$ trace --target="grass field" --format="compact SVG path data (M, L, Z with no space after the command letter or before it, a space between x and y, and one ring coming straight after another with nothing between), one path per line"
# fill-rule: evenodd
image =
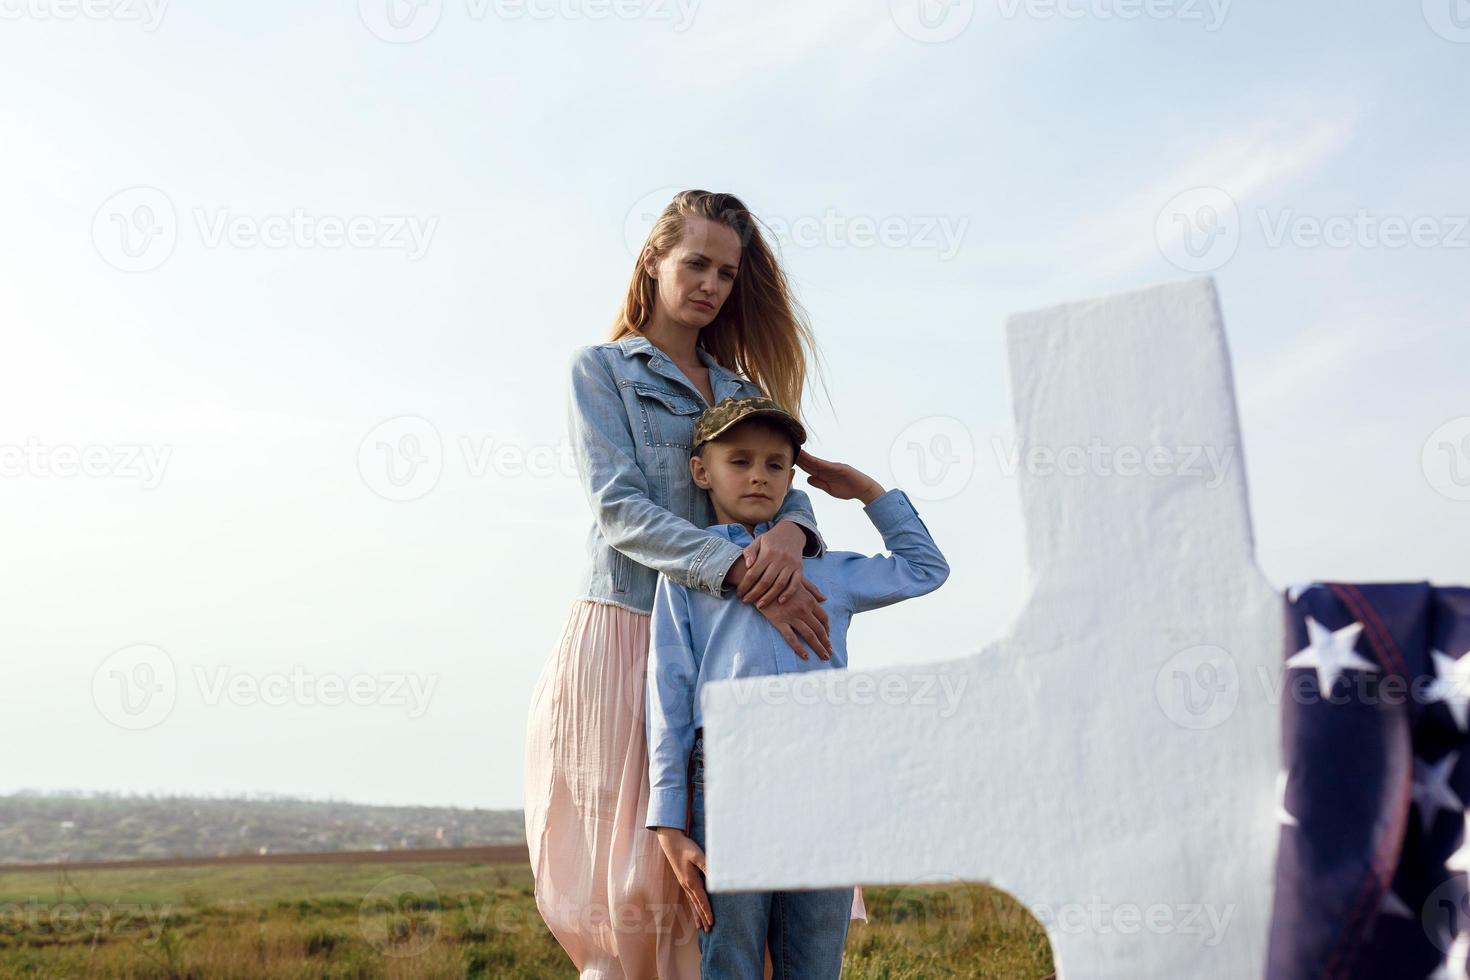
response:
M80 871L0 872L0 978L105 978L109 980L204 980L273 977L323 980L357 978L574 978L577 972L546 930L535 908L530 870L525 864L426 863L418 864L338 863L314 865L230 866ZM1039 923L1009 897L983 885L864 887L870 923L853 923L845 950L844 977L859 980L911 980L954 977L1041 978L1052 969L1049 948Z

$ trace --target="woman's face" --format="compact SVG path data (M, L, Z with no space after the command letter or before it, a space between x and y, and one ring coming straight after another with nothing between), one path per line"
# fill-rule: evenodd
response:
M700 216L686 218L683 238L669 253L656 261L652 255L645 256L645 268L657 281L658 303L672 320L694 328L704 327L714 319L731 292L741 257L741 247L738 234L727 226Z

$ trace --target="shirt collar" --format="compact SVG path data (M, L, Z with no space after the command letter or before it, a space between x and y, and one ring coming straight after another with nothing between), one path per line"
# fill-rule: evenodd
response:
M759 522L754 527L754 535L748 532L743 525L738 522L708 526L707 530L717 533L736 544L743 546L750 544L755 537L774 526L771 521Z
M615 342L621 349L625 357L640 353L646 353L654 357L666 358L665 354L648 340L646 336L640 333L632 333ZM701 345L696 344L696 353L701 362L708 367L721 367L712 355Z
M694 390L668 356L642 334L636 333L624 337L615 342L625 357L641 354L649 357L651 363L659 373ZM718 401L727 394L737 394L735 374L723 366L702 345L696 345L696 355L709 371L711 384ZM727 389L723 395L721 389Z

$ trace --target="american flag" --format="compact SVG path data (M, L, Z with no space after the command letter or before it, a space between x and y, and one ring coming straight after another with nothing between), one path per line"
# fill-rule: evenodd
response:
M1266 980L1373 978L1465 978L1470 942L1470 899L1466 885L1470 854L1465 820L1470 790L1470 589L1417 583L1355 585L1329 582L1291 588L1285 595L1286 647L1282 676L1283 769L1278 776L1279 841Z

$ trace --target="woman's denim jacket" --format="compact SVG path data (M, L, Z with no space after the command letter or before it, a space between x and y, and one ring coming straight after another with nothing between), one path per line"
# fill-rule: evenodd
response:
M693 421L709 404L671 359L645 337L635 334L617 341L579 347L572 356L568 414L569 432L579 475L596 519L586 539L590 564L581 596L650 613L659 572L690 588L722 597L722 580L743 549L727 537L705 529L717 521L707 492L692 482L689 469ZM815 557L826 551L806 492L791 488L774 520L791 519L809 532L804 556ZM715 399L764 394L759 386L723 367L700 346L696 354L707 367Z

